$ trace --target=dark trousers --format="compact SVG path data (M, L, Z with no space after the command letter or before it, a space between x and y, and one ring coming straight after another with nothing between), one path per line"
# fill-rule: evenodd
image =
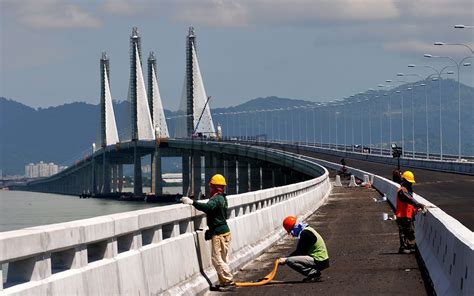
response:
M415 238L415 232L413 220L409 218L397 218L397 223L399 231L400 245L400 249L403 250L405 249L408 250L414 249L416 245Z
M314 276L323 270L329 267L329 259L322 261L316 261L313 257L306 255L301 256L291 256L287 258L287 263L289 267L307 277Z

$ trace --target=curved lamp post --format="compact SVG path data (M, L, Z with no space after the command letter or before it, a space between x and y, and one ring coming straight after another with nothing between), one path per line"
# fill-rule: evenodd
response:
M459 24L461 25L456 25L453 27L459 29L470 28L470 29L474 28L474 26L469 25L465 25Z
M469 56L462 59L459 63L454 60L453 58L446 56L436 56L429 54L425 54L424 57L429 58L443 58L448 59L453 62L456 66L458 73L458 159L461 159L461 108L460 87L460 68L464 61L469 58L472 58L472 56ZM436 42L435 45L460 45L465 46L471 50L471 53L473 53L472 49L468 46L463 44L447 44L440 42Z
M402 153L402 157L406 156L405 155L404 138L404 96L403 91L400 91L401 95L401 110L402 124L401 139ZM396 77L401 77L405 75L402 73L397 73ZM402 83L406 83L408 82L404 80L401 80L396 82Z
M412 83L412 87L407 90L411 90L411 114L412 120L411 118L412 124L412 155L414 159L415 157L415 139L414 120L414 97L413 95L414 91L415 86L416 88L416 83ZM399 73L398 72L397 76L416 76L420 78L421 79L423 79L423 77L418 74L414 73L407 74Z

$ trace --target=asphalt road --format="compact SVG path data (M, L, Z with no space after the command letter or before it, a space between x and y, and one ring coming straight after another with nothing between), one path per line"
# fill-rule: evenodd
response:
M474 176L434 171L424 169L401 167L402 170L410 169L415 175L416 183L414 187L414 191L428 200L456 219L471 230L474 230ZM396 168L391 165L353 159L346 157L346 165L360 169L391 179L392 177L392 171ZM326 154L310 152L298 149L298 150L283 148L280 146L275 146L271 148L276 148L301 154L337 163L340 163L341 157Z
M249 295L400 295L427 295L423 279L414 254L398 254L399 241L396 223L391 220L383 221L381 217L383 212L392 212L387 202L374 202L380 196L375 190L362 188L340 188L334 188L328 202L305 221L315 228L324 239L327 246L330 259L330 267L322 272L322 282L305 283L301 281L304 277L287 266L280 266L272 283L258 287L240 287L231 292L208 292L208 295L228 294ZM261 278L272 270L274 262L277 258L288 256L295 247L297 241L290 237L284 237L260 256L242 268L235 275L235 281L253 281Z

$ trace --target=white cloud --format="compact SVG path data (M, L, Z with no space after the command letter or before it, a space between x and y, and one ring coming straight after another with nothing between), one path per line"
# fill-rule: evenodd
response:
M152 5L152 1L148 0L105 0L103 7L103 10L107 13L111 15L120 16L138 16L142 15L151 14L153 9L151 9Z
M404 11L406 15L410 15L416 17L427 18L450 17L469 17L472 19L474 11L474 2L470 0L412 0L399 1L398 4Z
M85 11L80 7L76 5L67 3L61 0L25 0L21 1L5 0L2 4L3 8L7 10L5 13L17 20L21 24L26 27L37 29L58 29L81 28L95 28L101 26L101 22L91 14Z
M240 1L210 0L212 1L202 1L198 6L196 2L193 2L183 5L179 8L175 17L180 20L196 24L202 24L212 26L224 26L226 27L243 26L248 24L250 15L247 6Z
M395 18L399 16L399 11L391 0L294 0L292 1L282 0L206 0L204 1L181 1L176 3L177 9L175 17L180 20L198 24L202 24L216 26L239 26L251 24L297 24L306 23L352 21L363 21L387 19Z

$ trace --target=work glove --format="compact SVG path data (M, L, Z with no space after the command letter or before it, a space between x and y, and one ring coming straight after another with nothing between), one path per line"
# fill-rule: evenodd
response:
M191 198L184 196L179 200L184 204L192 205L194 201Z
M279 258L279 264L281 265L285 265L287 262L287 258L283 257L281 258Z

